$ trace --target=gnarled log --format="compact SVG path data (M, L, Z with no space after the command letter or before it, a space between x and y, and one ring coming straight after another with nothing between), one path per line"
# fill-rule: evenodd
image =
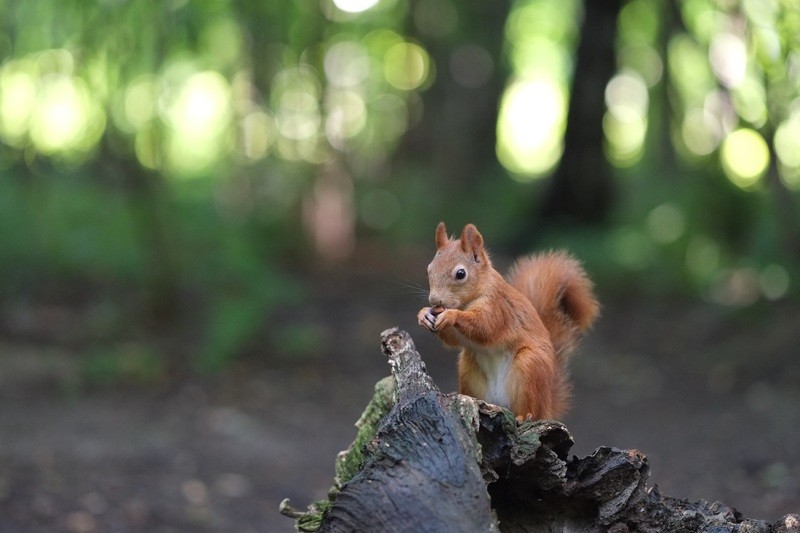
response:
M281 504L281 512L296 519L300 531L565 531L588 532L666 531L763 532L800 532L800 515L788 515L773 523L742 517L736 510L721 503L694 502L665 496L655 487L648 487L649 462L642 452L602 447L586 458L567 457L574 442L566 426L554 421L537 421L518 424L512 412L466 396L441 393L432 382L409 334L396 328L383 332L381 346L391 365L393 376L376 385L376 394L359 421L356 441L337 458L335 482L328 499L311 505L307 511L295 511L285 499Z

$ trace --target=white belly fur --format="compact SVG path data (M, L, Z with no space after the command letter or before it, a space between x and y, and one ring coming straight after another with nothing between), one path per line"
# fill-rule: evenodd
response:
M506 385L507 380L511 366L512 354L506 351L500 350L493 351L489 350L473 351L477 363L485 375L486 379L486 397L482 399L489 403L508 408L510 408L510 401Z

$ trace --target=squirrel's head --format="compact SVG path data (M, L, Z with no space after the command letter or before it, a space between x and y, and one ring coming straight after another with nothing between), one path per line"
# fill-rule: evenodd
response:
M492 267L488 254L484 247L483 237L473 224L466 224L459 239L449 239L444 222L440 222L437 227L435 239L437 251L427 269L430 288L429 299L430 305L459 309L476 298L481 285L480 281Z

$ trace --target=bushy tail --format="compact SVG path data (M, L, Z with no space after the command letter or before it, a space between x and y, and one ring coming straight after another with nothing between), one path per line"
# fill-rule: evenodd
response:
M593 286L580 263L566 252L556 251L519 258L512 266L508 275L508 282L530 299L548 330L559 360L564 364L574 349L581 333L592 325L599 312L599 305L593 293Z

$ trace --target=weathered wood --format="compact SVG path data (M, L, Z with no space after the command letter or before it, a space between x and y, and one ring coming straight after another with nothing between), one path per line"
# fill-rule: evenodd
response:
M512 412L459 394L442 394L432 382L409 334L396 328L382 333L382 348L391 365L393 377L376 385L376 393L358 423L359 431L355 443L338 457L335 483L328 500L312 504L306 512L297 512L284 500L281 512L296 519L300 531L499 531L650 532L800 532L800 517L791 514L774 523L743 518L736 510L721 503L691 502L662 495L657 488L647 486L650 470L647 458L639 451L602 447L586 458L567 457L574 441L566 427L554 420L517 423Z
M382 349L390 359L397 386L397 403L383 421L368 448L368 456L361 470L342 486L333 505L325 514L320 531L467 531L472 530L491 531L497 529L488 493L479 468L480 457L475 436L477 412L463 412L456 397L441 394L428 375L408 333L398 330L391 330L383 333Z

